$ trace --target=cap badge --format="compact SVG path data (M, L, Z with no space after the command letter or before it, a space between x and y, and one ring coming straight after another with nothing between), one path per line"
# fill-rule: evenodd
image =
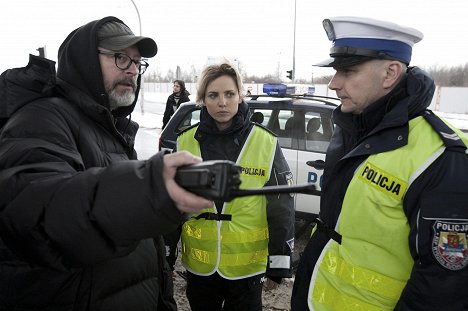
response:
M333 25L330 19L324 19L322 23L328 38L330 41L334 41L336 38L336 37Z

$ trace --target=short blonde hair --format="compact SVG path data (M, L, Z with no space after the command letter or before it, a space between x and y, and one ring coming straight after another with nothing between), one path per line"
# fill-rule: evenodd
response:
M228 76L232 78L236 84L241 100L243 99L243 93L244 87L239 72L232 65L227 62L224 62L220 64L211 65L207 66L202 72L197 84L197 94L196 99L197 105L202 106L204 105L204 99L206 94L206 90L209 84L216 79L222 76Z

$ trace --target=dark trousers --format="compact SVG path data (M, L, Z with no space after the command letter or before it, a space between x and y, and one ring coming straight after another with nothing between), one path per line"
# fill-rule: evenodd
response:
M172 271L174 271L174 266L175 266L178 255L178 243L180 238L182 226L181 225L175 230L167 234L163 235L165 245L166 249L166 259Z
M263 275L259 275L239 280L228 280L221 277L218 273L208 276L200 276L187 272L187 286L186 293L192 311L258 311L262 311L262 290L263 286L262 279Z

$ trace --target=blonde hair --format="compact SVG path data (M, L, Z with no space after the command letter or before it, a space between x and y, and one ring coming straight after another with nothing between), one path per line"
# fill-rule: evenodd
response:
M206 94L206 90L209 84L216 79L222 76L227 76L231 77L234 81L238 90L241 101L243 98L243 91L244 89L241 77L239 73L232 65L227 62L224 62L220 64L211 65L207 66L202 72L200 77L197 83L197 94L196 99L197 105L202 106L204 105L204 99Z

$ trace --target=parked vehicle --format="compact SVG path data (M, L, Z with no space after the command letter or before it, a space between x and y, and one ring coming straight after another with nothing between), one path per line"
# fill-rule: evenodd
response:
M317 189L321 190L323 168L325 156L334 127L331 117L333 109L337 107L339 100L335 98L312 95L286 95L286 86L270 85L266 84L263 92L275 95L253 95L245 99L252 113L251 120L263 125L277 135L280 146L293 174L296 184L312 183L316 185ZM172 149L176 146L177 134L186 128L199 122L200 108L193 101L182 104L174 114L164 130L160 133L159 149ZM296 218L310 221L315 219L319 211L319 197L303 194L296 194L295 199Z

